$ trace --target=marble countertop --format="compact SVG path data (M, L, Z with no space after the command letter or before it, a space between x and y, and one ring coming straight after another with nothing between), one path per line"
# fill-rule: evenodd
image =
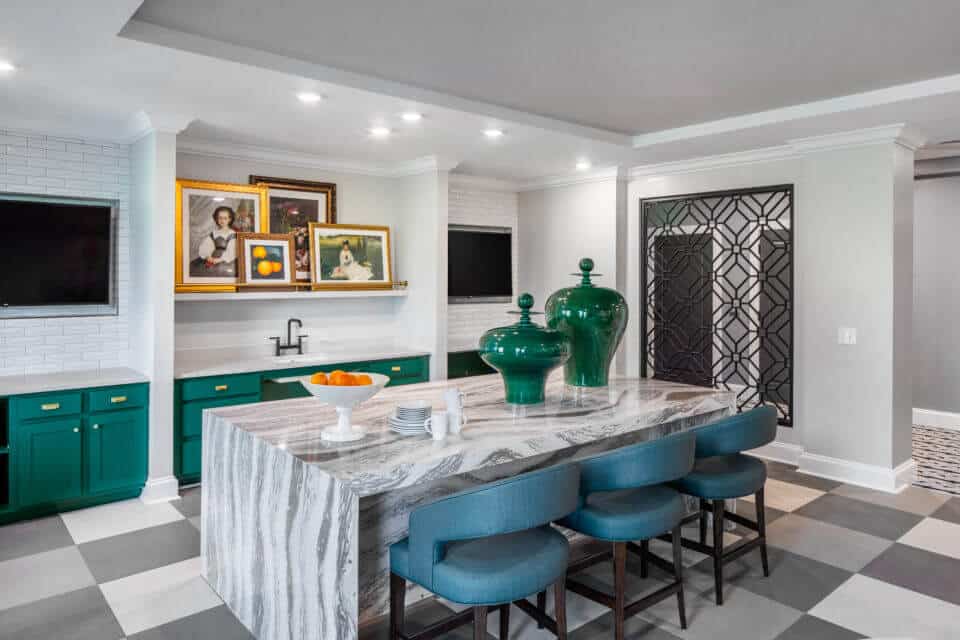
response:
M631 378L615 378L606 389L576 389L564 386L559 370L549 379L546 404L521 407L505 405L501 376L493 375L388 388L353 411L353 423L367 427L368 435L361 441L350 443L332 443L321 440L321 428L337 423L334 409L313 398L306 398L215 409L205 412L206 419L240 429L310 465L315 465L362 496L409 486L444 475L454 468L458 474L535 455L552 453L581 443L594 442L654 427L674 420L714 413L718 416L735 409L735 393L666 382ZM461 433L436 442L426 435L405 438L389 430L386 419L401 400L424 399L442 409L444 389L457 386L466 394L465 413L469 421Z
M359 343L355 342L333 343L315 342L311 344L304 340L308 352L302 355L290 353L277 357L272 355L272 343L257 347L196 349L177 351L175 355L174 375L176 379L288 369L305 366L322 366L339 363L424 356L431 354L427 350L387 343Z
M0 396L6 396L84 388L109 386L150 382L146 376L135 370L128 368L109 368L97 370L87 370L15 376L0 376Z

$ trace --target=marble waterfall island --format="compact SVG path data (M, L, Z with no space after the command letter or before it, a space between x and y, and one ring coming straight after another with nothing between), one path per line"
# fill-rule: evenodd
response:
M354 410L355 421L368 427L368 435L359 442L333 443L322 440L320 430L336 422L335 410L309 398L207 410L203 420L202 551L204 577L241 621L261 640L323 639L352 640L358 636L358 627L388 612L389 545L406 536L409 511L452 492L530 470L656 438L712 421L736 410L734 393L651 380L614 379L607 388L579 389L564 386L558 371L548 382L546 404L512 408L503 402L503 385L499 375L389 388ZM455 386L465 391L468 422L461 434L436 443L427 436L407 438L390 431L385 420L401 400L426 399L441 407L444 389ZM427 595L417 586L409 585L408 603Z

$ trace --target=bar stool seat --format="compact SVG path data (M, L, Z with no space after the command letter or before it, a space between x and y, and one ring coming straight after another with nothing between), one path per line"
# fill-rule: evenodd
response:
M568 559L568 543L564 535L548 526L527 531L448 543L443 560L434 565L431 592L454 602L470 605L482 604L491 605L513 602L545 589L552 584L565 572ZM407 580L414 580L409 569L409 544L407 538L390 547L391 571Z
M672 485L686 494L710 500L738 498L756 493L764 486L767 476L766 465L758 459L738 453L738 454L697 459L692 472Z
M663 485L656 485L640 488L594 493L586 497L584 505L577 511L558 523L597 539L614 541L650 539L673 528L685 514L682 497L677 490Z

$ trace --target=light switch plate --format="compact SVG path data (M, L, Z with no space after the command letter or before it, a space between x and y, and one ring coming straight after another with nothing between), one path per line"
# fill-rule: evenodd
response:
M838 344L845 345L853 345L857 344L857 328L850 328L842 327L838 329Z

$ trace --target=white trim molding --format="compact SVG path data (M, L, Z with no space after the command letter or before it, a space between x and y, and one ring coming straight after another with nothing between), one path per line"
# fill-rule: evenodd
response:
M914 408L912 412L912 421L914 425L928 426L954 430L960 430L960 413L956 413L922 408Z
M899 493L912 484L916 470L916 462L910 459L894 468L890 468L804 452L800 457L798 472L891 493Z
M626 180L629 175L624 167L612 166L580 172L538 178L523 182L519 186L518 191L534 191L544 189L590 183L610 181Z
M452 173L449 176L449 186L458 188L497 192L514 193L520 190L520 185L514 181L468 174Z
M173 476L165 476L167 477L153 478L148 479L144 487L140 496L140 500L146 504L151 504L163 502L168 502L179 498L179 483L177 478Z
M801 457L803 453L803 447L797 444L778 441L775 441L761 447L746 452L748 454L761 459L779 462L793 466L798 466Z
M903 123L833 133L816 136L788 140L788 145L797 153L806 153L847 148L853 148L876 144L892 142L914 151L925 143L926 138L919 132Z

